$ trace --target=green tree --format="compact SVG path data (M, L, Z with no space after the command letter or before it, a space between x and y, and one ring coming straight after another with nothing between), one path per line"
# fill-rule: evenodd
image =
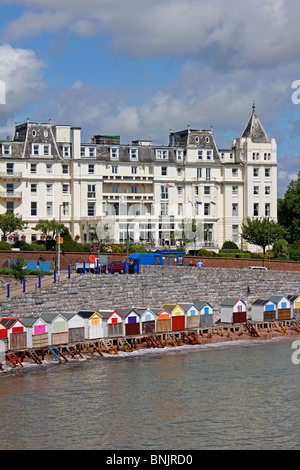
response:
M22 217L14 214L14 213L8 211L3 214L0 214L0 229L2 230L4 238L5 238L9 235L17 230L18 230L22 231L24 227L25 224L26 223L22 221Z
M19 280L23 280L24 279L26 270L24 269L25 267L25 261L22 255L20 254L17 259L16 263L12 265L12 273L15 278Z
M256 219L247 218L245 223L242 224L242 231L241 235L244 240L251 244L256 245L262 248L264 255L267 246L272 244L279 239L284 238L285 233L285 229L280 224L266 218L254 218Z
M288 186L283 199L278 199L278 222L286 228L286 238L289 243L297 243L298 240L300 240L300 172L299 170L297 180L291 182Z
M45 238L55 238L57 234L63 230L64 226L63 224L59 224L55 219L51 220L44 219L40 219L38 223L36 225L34 230L41 231Z

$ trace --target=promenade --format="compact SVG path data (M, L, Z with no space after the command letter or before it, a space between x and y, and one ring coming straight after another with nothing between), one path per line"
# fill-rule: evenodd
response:
M31 292L58 283L60 283L68 279L80 276L80 274L66 270L62 270L59 272L57 272L53 275L46 275L38 277L35 276L33 279L29 277L20 282L8 283L7 286L0 289L0 301L4 300Z

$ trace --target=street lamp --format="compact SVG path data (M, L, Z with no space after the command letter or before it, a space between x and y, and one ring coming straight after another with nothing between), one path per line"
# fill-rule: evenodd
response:
M71 202L67 203L64 203L59 205L59 219L58 236L58 244L57 242L58 248L58 271L60 275L61 265L61 254L60 256L61 249L60 251L61 245L61 236L60 238L61 230L61 207L65 206L66 205L72 205L72 203Z

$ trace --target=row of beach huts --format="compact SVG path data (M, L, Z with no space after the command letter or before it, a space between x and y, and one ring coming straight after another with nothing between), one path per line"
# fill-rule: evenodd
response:
M215 325L213 307L209 302L196 300L190 303L164 304L159 308L147 308L133 307L92 311L81 311L69 313L43 313L37 317L23 317L13 318L3 317L0 321L0 340L6 342L6 350L38 349L90 340L145 335L169 332L177 332L192 329L211 327ZM258 299L252 302L250 316L245 301L240 298L226 298L221 303L220 324L233 324L246 323L249 318L256 323L283 321L293 319L295 314L300 311L300 295L292 296L272 296L266 300Z

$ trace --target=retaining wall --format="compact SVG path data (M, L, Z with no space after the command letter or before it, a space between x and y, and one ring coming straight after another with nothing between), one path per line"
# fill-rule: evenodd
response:
M215 319L219 318L221 300L227 297L241 297L247 304L250 311L251 302L258 298L266 299L271 295L279 295L300 294L300 272L284 271L272 271L256 272L238 269L214 268L205 268L162 266L141 266L141 274L119 275L121 274L105 275L87 274L16 297L0 301L0 316L37 316L44 312L76 312L80 310L94 310L132 306L151 307L159 307L164 303L191 302L196 299L202 299L211 303L214 309Z

